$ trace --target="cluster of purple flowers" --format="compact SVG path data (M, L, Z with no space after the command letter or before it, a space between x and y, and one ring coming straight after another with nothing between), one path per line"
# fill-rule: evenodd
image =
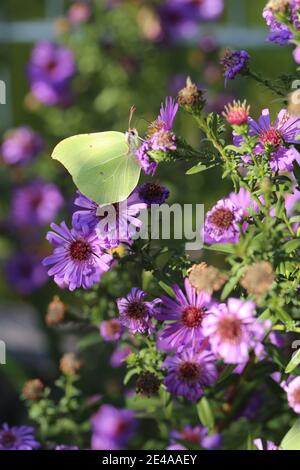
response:
M300 31L300 4L299 0L291 0L283 2L275 2L270 0L263 11L263 16L270 30L270 34L267 39L271 42L281 45L292 44L293 42L295 31Z
M178 109L178 104L174 102L170 96L165 100L165 104L161 104L160 113L156 120L152 123L148 129L148 134L147 138L136 152L137 159L141 167L146 174L152 175L156 172L157 164L148 153L152 151L161 151L163 152L176 150L176 137L172 130L174 122Z
M41 137L34 130L27 126L23 126L18 128L10 130L5 134L3 143L0 151L4 162L10 165L25 164L31 161L35 157L42 151L44 147L44 143Z
M102 405L98 411L92 418L92 435L91 448L94 450L121 450L125 449L130 439L133 435L137 427L137 422L133 411L125 409L119 409L109 405Z
M36 439L34 433L34 428L27 426L14 426L10 427L5 422L0 429L0 450L34 450L40 448L40 444Z
M27 69L27 73L31 91L34 98L45 105L50 106L56 105L65 107L70 105L72 101L71 81L76 72L76 66L73 52L70 49L48 41L41 41L35 45L32 51L30 60Z
M113 258L110 251L121 244L132 245L135 233L141 228L142 222L138 218L140 211L147 208L152 201L162 204L169 195L169 191L159 184L150 182L137 187L131 195L124 201L117 204L99 206L93 201L79 192L75 200L75 205L80 208L74 212L72 218L72 229L68 228L64 222L59 226L55 224L51 224L52 231L48 232L47 239L54 247L54 252L43 261L43 265L48 267L48 275L54 277L54 281L61 287L67 287L71 290L81 287L87 289L100 280L103 273L109 270L112 265Z

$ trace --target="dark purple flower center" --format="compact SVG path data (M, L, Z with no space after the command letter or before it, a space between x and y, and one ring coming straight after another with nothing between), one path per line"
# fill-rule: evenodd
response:
M192 430L185 430L182 434L182 436L183 440L189 442L197 444L199 444L199 436L197 432Z
M107 334L108 333L109 335L113 335L119 332L121 327L119 322L114 320L111 320L106 323Z
M271 146L276 149L282 145L283 141L281 134L277 129L271 128L272 129L264 130L259 134L259 139L262 144Z
M127 432L127 431L129 427L129 423L124 420L120 420L117 424L116 429L116 434L119 436Z
M57 66L57 62L54 60L50 60L46 65L46 69L49 73L53 72L56 68Z
M10 448L16 441L16 436L10 431L6 431L2 433L1 438L1 444L3 447Z
M43 198L41 194L34 194L31 199L31 204L32 208L37 209L41 202L42 202Z
M80 239L73 241L70 245L70 254L73 259L79 261L85 261L89 259L92 253L92 250L90 245L86 240L82 239Z
M213 214L210 217L210 222L218 228L220 229L227 230L229 229L231 225L234 220L234 215L232 211L230 209L221 207L223 208L218 208L214 210Z
M147 308L144 302L138 301L133 301L129 303L127 307L127 316L134 319L139 319L144 318L147 312Z
M194 306L187 306L183 311L182 316L182 320L185 326L192 328L198 327L201 323L204 315L204 309L198 308Z
M145 183L141 188L139 192L139 196L144 200L151 204L151 203L161 199L164 196L165 192L164 188L158 183L154 182L148 182L150 183Z
M241 337L242 331L242 324L241 320L235 317L226 317L228 318L224 318L219 321L217 330L221 340L232 342L238 342Z
M190 362L185 362L180 365L179 370L179 374L182 380L187 381L192 381L196 379L199 375L199 367L197 364Z

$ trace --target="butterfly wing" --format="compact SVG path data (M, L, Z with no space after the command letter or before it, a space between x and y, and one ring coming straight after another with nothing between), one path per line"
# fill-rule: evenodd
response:
M110 131L106 132L77 135L64 140L57 145L52 153L52 157L62 163L71 175L75 184L82 193L94 201L99 204L108 204L118 202L126 199L136 186L138 182L140 173L140 168L132 152L129 147L126 135L120 132Z

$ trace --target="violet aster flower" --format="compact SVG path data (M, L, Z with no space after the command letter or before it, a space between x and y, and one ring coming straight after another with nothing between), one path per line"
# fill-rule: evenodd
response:
M83 226L80 230L73 228L70 230L66 225L63 221L60 226L53 223L51 225L52 231L48 232L46 237L49 242L54 245L54 253L43 260L43 265L49 267L48 276L54 276L54 281L62 288L68 287L72 291L80 287L87 289L91 288L93 284L98 283L103 273L109 270L112 259L112 257L102 251L99 245L99 241L96 233L89 230L87 226Z
M196 289L191 286L187 277L184 282L186 294L176 285L172 287L176 296L174 300L166 296L162 296L162 307L160 312L157 316L157 319L168 322L164 328L158 333L158 345L159 349L168 350L177 349L186 345L190 345L203 339L202 328L202 322L204 317L209 313L209 309L211 305L211 298L207 293L203 291L197 294Z
M274 123L271 123L269 109L264 109L261 116L257 122L249 117L249 128L251 135L257 135L258 143L255 149L255 153L262 153L267 152L269 155L269 162L270 166L273 171L293 171L293 161L299 159L300 155L296 149L292 146L287 146L287 144L296 144L300 142L297 138L300 133L300 119L294 116L290 116L286 110L282 109L279 113L277 118Z
M211 353L206 351L200 352L196 352L193 348L189 348L182 351L178 354L171 357L167 357L162 365L167 371L167 375L165 378L164 383L171 394L182 396L191 401L197 401L204 393L204 387L210 385L216 381L218 373L217 372L215 356Z
M121 346L116 348L111 356L110 360L110 364L113 368L117 368L123 365L124 362L129 355L132 351L130 347L125 345L126 346Z
M288 26L278 21L270 8L266 7L263 11L263 18L265 19L266 23L270 29L270 33L267 38L268 41L280 45L284 45L289 44L292 39L293 39L293 35Z
M208 428L201 426L194 426L186 425L181 432L177 431L171 431L171 438L176 440L180 440L192 443L198 445L203 448L211 450L219 448L221 444L221 438L220 434L216 434L208 435Z
M49 224L56 216L58 212L63 205L63 198L60 191L55 184L41 180L36 180L15 189L12 198L12 202L11 217L14 225L19 226L32 226Z
M92 437L91 448L94 450L121 450L127 446L128 442L133 435L137 425L134 412L131 410L114 408L116 407L109 405L102 405L96 414L94 414L91 421L92 423Z
M66 105L70 104L70 98L71 94L70 87L70 82L75 73L76 69L73 52L69 49L48 41L41 41L33 47L30 61L28 65L27 71L32 93L36 99L46 105Z
M255 439L253 442L257 449L260 450L265 450L269 451L274 450L281 450L279 447L274 444L274 442L270 441L266 441L266 445L265 447L261 439Z
M160 205L164 203L168 198L170 193L168 189L157 182L146 182L136 188L137 193L142 202L144 202L149 208L152 204L156 204Z
M24 164L29 162L40 153L43 149L44 143L41 137L28 126L23 126L18 128L9 130L5 135L3 143L1 147L1 154L4 161L9 164Z
M23 253L19 253L11 258L10 258L6 266L6 273L9 283L14 286L15 290L21 294L26 295L30 294L45 284L48 279L46 269L41 265L41 261L39 257L33 254Z
M161 300L157 298L152 301L144 301L145 292L137 288L132 288L126 298L118 298L117 303L120 317L120 322L130 330L133 334L148 332L149 335L154 329L152 321L153 317L156 318L159 312Z
M213 353L222 358L225 363L238 364L243 364L247 362L249 358L249 353L252 348L257 355L262 355L262 342L267 331L270 327L269 322L258 321L255 317L255 304L250 301L244 301L234 298L229 298L227 304L223 303L216 306L212 306L210 310L210 315L206 316L203 321L203 333L208 339Z
M118 341L121 337L123 332L123 327L121 323L118 319L112 319L110 320L102 321L100 325L100 333L104 340L108 342L114 342Z
M239 225L242 220L244 212L242 208L235 205L232 200L227 198L218 201L217 203L206 215L204 227L204 241L209 244L222 243L236 243L239 241L240 233L240 229Z
M122 243L131 243L137 231L141 229L143 223L137 217L142 210L147 208L147 204L140 200L138 193L135 190L126 200L119 203L108 205L98 205L90 199L77 191L78 196L75 200L75 205L82 209L73 213L72 223L75 228L80 228L81 225L86 225L91 229L96 229L100 245L107 249L115 248Z
M33 428L28 426L17 426L9 427L5 422L0 429L0 450L32 450L40 448L40 444L36 441Z
M288 383L285 388L287 395L289 405L296 413L300 414L300 377L298 376Z
M172 130L174 122L178 109L178 105L171 97L167 97L164 103L161 104L160 113L156 120L149 126L147 139L143 143L137 151L136 155L138 162L146 174L153 175L157 168L157 164L148 153L152 151L161 151L163 152L176 150L176 137Z
M250 57L247 51L241 50L237 50L233 51L231 50L227 50L221 60L221 64L222 64L224 69L225 85L228 80L233 80L239 74L245 71L247 68Z

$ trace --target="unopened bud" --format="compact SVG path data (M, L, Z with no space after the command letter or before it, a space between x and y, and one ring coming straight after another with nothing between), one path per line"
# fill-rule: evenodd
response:
M47 312L46 317L46 324L49 326L57 325L61 323L64 319L67 306L62 302L58 296L54 296L52 301L49 303Z
M33 401L37 401L41 399L43 395L44 389L44 385L40 379L33 379L28 381L24 384L24 386L22 392L23 395L26 400Z
M68 354L64 354L60 361L60 369L64 374L69 375L74 375L81 367L81 363L77 358L74 353L66 353Z

